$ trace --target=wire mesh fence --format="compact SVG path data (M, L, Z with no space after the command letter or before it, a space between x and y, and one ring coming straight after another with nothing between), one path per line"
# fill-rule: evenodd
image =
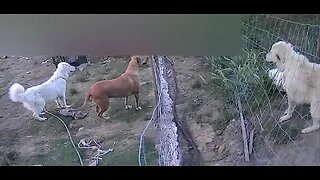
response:
M298 106L295 110L293 117L290 121L280 123L279 120L284 113L288 106L287 95L284 90L276 86L273 82L268 73L269 69L276 68L266 61L266 54L274 43L283 40L291 43L296 51L307 57L309 61L319 63L319 48L320 28L318 25L306 24L290 21L271 15L248 15L243 18L242 26L243 54L236 57L222 57L216 58L212 57L213 76L216 86L228 93L229 97L228 101L229 107L228 113L235 117L239 117L239 113L244 116L247 133L248 142L253 137L253 145L251 158L255 161L257 165L320 165L320 157L316 151L320 149L320 141L316 134L303 136L300 131L308 126L312 125L309 106ZM254 132L253 136L249 132ZM243 108L239 108L239 102L241 107Z

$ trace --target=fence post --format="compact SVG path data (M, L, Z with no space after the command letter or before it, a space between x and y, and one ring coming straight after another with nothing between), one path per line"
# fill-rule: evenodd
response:
M154 56L151 60L152 70L155 81L156 90L155 91L157 99L158 107L158 117L156 122L159 129L158 133L160 141L159 156L159 166L180 166L182 163L182 155L178 139L178 131L177 125L175 122L176 117L175 108L175 92L172 85L173 78L170 73L173 68L170 60L163 56Z
M316 56L319 57L320 57L320 27L318 27L318 34L317 45Z

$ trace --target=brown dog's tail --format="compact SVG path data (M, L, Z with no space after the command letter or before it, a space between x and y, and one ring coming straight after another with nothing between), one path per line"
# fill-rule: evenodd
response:
M80 108L83 109L87 103L90 99L91 95L91 91L89 90L90 91L86 94L84 103L83 104Z

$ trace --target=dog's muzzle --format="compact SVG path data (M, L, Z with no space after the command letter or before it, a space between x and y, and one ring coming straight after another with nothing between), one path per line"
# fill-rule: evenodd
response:
M75 70L70 70L70 75L71 75L75 74L76 70L76 68L73 69Z
M71 66L73 70L69 70L72 72L76 71L76 67L75 66Z
M270 63L275 63L276 61L275 57L273 56L272 55L270 52L266 54L265 60Z

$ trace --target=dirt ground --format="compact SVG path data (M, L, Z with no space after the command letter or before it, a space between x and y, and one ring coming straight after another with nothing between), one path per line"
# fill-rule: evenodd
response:
M214 88L211 78L210 63L202 57L193 57L171 56L174 66L178 88L177 113L179 117L187 127L190 134L201 154L201 165L215 166L254 165L318 165L320 161L320 156L318 152L320 148L320 143L317 132L305 135L298 133L311 122L309 117L306 122L300 120L297 116L291 121L286 123L281 127L289 130L294 141L279 142L273 143L271 149L277 152L272 154L267 145L260 139L261 135L255 135L254 148L254 154L248 164L244 162L243 144L240 123L226 114L225 97L223 93ZM51 165L55 166L66 165L80 165L77 155L70 142L64 126L55 118L46 113L48 120L44 122L40 122L32 118L32 113L18 103L13 103L8 96L8 89L16 81L26 88L42 83L50 77L55 69L54 65L49 63L41 65L48 57L40 56L27 58L11 57L0 59L0 165ZM90 113L83 119L74 120L59 115L67 124L76 144L83 138L94 138L102 145L102 149L114 148L114 151L104 156L99 165L111 165L115 166L132 165L138 165L138 149L140 136L151 117L155 103L151 77L150 62L140 69L141 87L141 111L129 110L124 110L124 103L122 99L112 99L108 114L112 120L102 120L96 116L93 104L89 102L84 111ZM78 71L68 79L67 90L67 103L78 108L83 103L84 95L92 84L98 80L114 78L124 72L128 63L129 57L93 57L88 59L93 63L82 71ZM151 126L146 133L145 148L148 165L157 165L158 155L155 146L155 134ZM283 141L281 134L275 130L275 120L269 120L270 114L267 108L262 118L267 122L265 126L278 133L276 137ZM280 116L286 107L285 100L281 102L274 101L272 109L277 112L276 116ZM86 165L92 155L90 151L81 149L80 153ZM47 109L57 115L58 110L53 102L48 104ZM135 98L129 97L129 103L133 105ZM307 114L306 110L297 110L303 114Z
M79 161L74 150L71 145L63 125L55 118L47 114L48 120L44 122L39 122L32 118L32 114L20 104L11 102L7 93L10 86L16 81L26 88L42 83L51 76L55 69L54 65L49 63L40 65L47 57L39 56L26 58L12 57L1 59L1 76L0 103L2 104L0 117L0 154L2 165L79 165ZM194 57L170 57L175 63L174 67L176 72L179 95L178 96L177 113L184 119L199 150L204 161L201 165L225 165L232 163L242 156L241 152L234 153L238 148L230 150L229 143L233 147L241 141L236 140L237 136L231 137L227 134L227 125L231 119L225 119L222 95L213 90L210 81L210 70L208 64L200 58ZM111 121L102 121L95 116L94 107L88 104L85 110L90 114L86 118L77 120L62 117L69 126L72 135L76 143L85 137L97 139L104 149L113 148L114 151L106 155L99 165L138 165L138 149L139 137L151 116L154 105L154 93L152 87L150 66L146 65L140 72L141 78L141 101L142 111L137 112L132 109L124 110L123 99L112 99L110 108L108 112L111 117ZM99 80L119 76L125 69L129 59L122 57L110 57L108 58L96 58L88 59L94 64L85 68L82 72L78 71L68 79L67 92L67 103L78 108L83 102L84 95L90 85ZM153 131L148 129L146 144L147 164L156 165L158 156L154 146ZM48 103L47 110L58 114L54 103ZM80 152L85 158L89 158L90 154L81 150ZM129 101L133 104L133 97Z
M185 123L189 128L192 137L198 147L201 154L202 161L200 165L210 166L243 165L243 154L242 152L243 146L241 142L241 131L240 127L235 125L230 117L227 117L225 113L224 97L222 93L213 86L211 78L211 70L210 63L202 57L184 57L172 56L171 58L175 63L174 67L176 74L177 84L179 91L177 106L177 112L182 119L184 119Z
M185 120L192 137L200 150L203 162L200 165L227 166L270 166L288 165L292 166L301 165L320 165L320 145L319 130L309 134L301 134L302 129L312 124L310 113L310 107L307 105L297 107L292 119L283 123L277 122L287 107L287 103L285 93L278 93L270 99L270 102L265 107L261 108L261 112L254 112L254 114L245 114L249 121L255 122L255 130L253 142L253 153L250 157L249 163L244 161L243 141L240 120L233 117L228 117L225 100L226 96L220 91L214 87L210 77L212 70L208 61L203 57L171 57L175 64L175 69L177 76L179 95L177 106L177 110L180 117ZM252 115L260 117L264 130L259 129L258 121L252 117ZM247 132L248 143L249 141L249 133Z
M310 106L306 105L301 106L297 106L296 110L293 114L293 117L289 120L279 124L279 119L283 114L287 107L287 100L279 95L273 99L271 104L267 105L262 114L261 118L264 131L261 133L257 133L255 142L254 157L253 157L256 164L266 166L266 165L287 166L320 166L320 144L319 131L315 131L307 134L302 134L300 130L312 125L312 122L310 112Z
M0 165L80 165L77 155L70 142L66 131L63 125L55 118L48 114L44 115L49 119L43 123L32 118L32 113L23 107L22 104L12 102L8 96L8 89L14 82L18 82L26 88L39 84L47 80L54 73L55 67L52 63L40 64L48 57L39 57L26 58L12 57L0 60L1 67L0 72L0 102L1 106L0 117ZM90 113L83 119L74 120L58 115L65 121L68 126L76 144L83 138L94 138L101 145L104 150L111 148L115 150L104 156L98 165L138 165L138 149L140 135L150 118L154 103L150 68L146 66L140 70L141 80L141 111L136 111L133 109L125 110L123 99L112 99L109 111L108 112L112 120L104 121L97 117L91 102L89 102L84 111ZM82 71L79 70L68 79L67 88L67 103L76 108L82 104L84 99L84 95L92 84L98 80L110 78L120 75L126 68L130 58L122 57L110 57L108 58L93 58L89 59L93 64L87 67ZM146 135L145 145L146 147L146 157L149 165L156 165L158 156L155 149L151 130ZM92 157L91 151L81 149L80 153L83 157L85 165L87 164L90 157ZM57 115L59 114L53 101L46 106L47 110ZM134 97L129 97L129 103L134 105Z

